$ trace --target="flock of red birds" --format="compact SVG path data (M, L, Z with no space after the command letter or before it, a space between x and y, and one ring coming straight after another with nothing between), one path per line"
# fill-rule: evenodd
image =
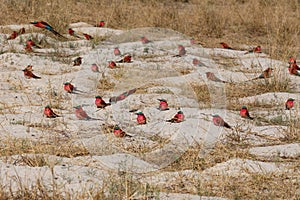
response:
M110 106L112 102L116 102L124 99L128 96L136 91L136 88L125 92L118 96L110 98L110 103L106 103L100 96L95 96L95 104L97 108L103 109L108 106ZM38 21L30 23L34 25L34 26L48 30L55 34L57 36L65 38L51 27L49 24L43 21ZM289 58L289 65L288 70L290 74L300 76L300 69L293 57ZM75 113L77 118L83 120L88 120L95 119L88 116L81 106L75 106L76 111ZM113 69L118 67L116 63L130 63L132 58L130 55L125 55L120 61L111 61L107 64L109 68ZM232 129L233 128L218 115L214 113L213 118L213 122L216 126L220 126ZM79 34L69 27L68 32L71 36L82 39L93 40L92 36L85 33ZM41 79L42 78L32 73L33 70L31 65L29 65L23 70L25 78ZM179 123L184 121L185 117L182 111L180 109L175 116L166 122ZM263 71L261 75L250 80L271 78L273 68L268 68ZM64 84L64 89L67 93L74 94L79 91L69 81ZM47 105L44 109L44 113L47 118L53 118L60 117ZM214 73L210 72L206 72L207 79L212 81L224 83L229 83L216 77ZM146 124L147 122L145 115L141 111L136 113L137 117L136 119L138 124ZM116 137L130 136L123 131L117 124L114 128L114 133ZM158 109L162 111L169 110L168 104L165 99L159 99L159 105ZM243 118L252 119L246 106L241 106L240 115ZM35 44L32 40L28 40L25 46L25 50L32 53L32 47L41 48L41 47ZM8 40L13 40L18 36L25 33L25 29L21 28L18 32L14 31L8 38ZM178 47L178 54L174 57L180 57L185 55L186 53L184 46L180 45ZM294 106L294 99L290 98L286 101L285 108L289 110ZM262 51L261 46L258 46L244 53L246 54L251 53L261 53ZM82 64L82 57L78 57L73 62L73 66L78 66ZM221 41L220 45L225 49L229 49L234 50L227 44ZM99 72L98 66L94 63L91 67L92 72ZM146 44L152 42L144 36L141 39L141 43ZM197 66L201 66L203 64L195 58L192 63ZM115 48L113 52L115 56L121 55L120 49ZM100 21L95 27L104 27L106 22ZM192 39L190 44L202 44Z

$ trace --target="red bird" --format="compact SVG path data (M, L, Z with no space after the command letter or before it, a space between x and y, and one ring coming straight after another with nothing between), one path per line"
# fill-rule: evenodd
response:
M18 36L18 32L14 31L13 32L7 39L7 40L11 40L16 38Z
M69 35L74 36L72 37L82 38L71 28L69 28L68 31Z
M41 79L41 77L39 77L35 75L34 75L32 71L33 71L32 66L33 65L29 65L24 69L22 70L24 73L25 78L29 79L32 78L37 79Z
M164 99L158 99L159 102L160 100L159 108L157 108L161 111L169 110L167 101Z
M296 63L296 59L295 61L294 57L290 57L288 62L289 64L293 64Z
M296 99L290 98L286 101L285 105L286 109L286 110L290 110L294 105L294 100Z
M117 68L117 66L115 62L114 61L110 61L108 65L108 67L112 69Z
M96 119L92 118L89 116L87 114L83 109L82 106L78 105L80 106L73 107L76 109L75 112L76 117L80 120L94 120Z
M137 117L137 120L138 124L146 124L146 119L145 115L141 112L137 112L139 113L136 113Z
M44 109L44 115L48 118L52 118L61 117L59 115L55 114L53 110L51 109L49 105L47 105Z
M172 57L180 57L186 54L186 51L184 46L182 45L178 45L178 47L179 53L176 55Z
M109 99L109 102L112 103L116 103L118 101L124 100L125 98L132 94L136 92L136 89L133 89L129 90L125 92L124 92L118 96L114 96Z
M252 53L262 53L261 48L261 46L258 46L254 48L253 49L246 52L245 54Z
M130 63L131 61L131 56L129 55L125 55L124 58L116 62L119 63Z
M296 63L295 61L293 64L292 62L288 68L289 72L289 73L293 75L300 76L300 68Z
M267 69L262 72L264 73L262 73L257 77L246 81L250 81L259 79L263 79L270 78L272 74L273 69L271 68L267 68Z
M45 29L50 31L54 34L61 37L66 39L66 38L53 29L54 28L47 23L48 22L40 21L35 21L33 22L29 22L32 24L36 27Z
M143 35L140 39L143 44L146 44L151 42L149 39L144 36Z
M249 111L248 110L246 106L242 106L241 110L240 111L240 116L243 118L245 118L253 120L255 118L250 117Z
M78 57L74 60L73 61L73 66L78 66L82 64L82 57Z
M117 124L114 128L114 132L113 132L115 136L115 137L119 138L126 137L131 137L133 136L126 134Z
M219 115L215 114L213 116L213 121L214 125L219 126L220 126L232 129L230 125L223 120Z
M223 47L221 48L228 49L233 49L226 43L222 42L219 44Z
M40 48L41 48L41 47L35 44L35 42L30 39L26 41L26 45L33 47Z
M90 40L94 39L91 35L84 33L83 34L86 39L86 40Z
M178 123L183 122L185 117L182 111L178 111L178 113L171 119L166 121L169 122L174 123Z
M31 46L31 45L26 44L24 50L25 48L25 51L30 53L34 51L33 50Z
M67 82L65 82L64 85L64 90L68 92L69 93L73 93L74 89L75 89L73 85L71 83Z
M105 22L104 21L100 21L96 26L97 27L104 27L105 26Z
M103 100L101 96L96 96L95 99L96 97L95 101L95 105L98 107L96 108L104 108L111 105L111 103L107 103Z
M20 35L25 33L25 28L23 26L18 32L19 36Z
M207 79L213 81L218 82L227 83L227 82L220 79L216 77L214 73L210 72L206 72L206 75Z
M194 58L192 62L194 66L199 66L197 67L205 66L201 61L195 58Z
M93 72L99 72L99 68L98 68L97 64L93 63L95 64L92 64L91 69Z
M121 55L121 53L118 47L115 47L114 50L114 55L117 56Z

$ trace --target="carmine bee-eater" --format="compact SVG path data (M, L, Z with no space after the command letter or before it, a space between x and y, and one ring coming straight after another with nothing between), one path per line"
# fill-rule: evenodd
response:
M227 43L223 42L222 42L219 44L223 47L221 48L228 49L232 49Z
M114 55L117 56L121 55L121 53L118 47L115 47L114 50Z
M116 62L119 63L130 63L131 61L131 56L130 55L126 55L120 60Z
M86 39L86 40L90 40L94 39L91 35L84 33L83 34Z
M220 79L216 77L214 73L210 72L206 72L206 75L207 79L212 81L217 82L227 83L227 82Z
M20 35L25 33L25 28L23 26L18 32L19 36Z
M139 125L140 124L146 124L146 118L144 114L140 111L141 112L138 112L136 113L137 117L136 119Z
M55 113L54 112L50 107L48 104L44 109L44 115L48 118L52 118L61 117Z
M199 66L197 67L205 66L205 64L204 64L199 60L195 58L194 58L192 62L194 66Z
M251 50L250 50L246 52L245 53L245 54L252 53L262 53L260 44L259 46L256 47Z
M215 114L211 116L213 116L213 121L214 125L219 126L220 126L232 129L230 125L223 120L219 115Z
M24 69L22 70L24 73L25 78L29 79L32 78L37 79L41 79L41 77L39 77L35 75L34 75L32 71L33 71L32 66L33 65L29 65Z
M83 109L82 106L78 105L80 106L73 107L76 109L75 112L76 117L80 120L95 120L95 118L92 118L89 116L87 114Z
M97 25L96 23L96 27L104 27L105 25L105 21L100 21Z
M300 76L300 68L296 63L296 62L292 63L291 63L288 68L289 73L292 75Z
M112 69L117 68L117 66L115 62L113 61L109 61L108 66L108 67Z
M113 134L114 132L115 137L119 138L126 137L133 137L130 135L126 134L126 132L121 129L117 124L114 128Z
M11 35L7 38L7 40L11 40L15 39L18 35L18 32L14 31L13 31Z
M246 81L250 81L260 79L266 79L271 77L273 69L271 68L267 68L267 69L262 72L264 73L262 73L257 77Z
M143 36L140 38L140 39L143 44L146 44L151 42L147 37Z
M290 98L286 101L285 106L286 110L290 110L294 105L294 103L295 99L291 98Z
M178 111L177 114L171 119L166 121L169 122L174 123L178 123L183 122L185 117L182 111Z
M75 89L73 85L69 82L65 82L64 85L64 90L68 92L69 93L73 93L74 89Z
M82 38L71 28L69 28L68 31L69 35L74 36L72 37Z
M73 61L73 66L78 66L82 64L82 57L78 57L74 60Z
M93 63L95 64L92 64L91 69L93 72L99 72L99 68L98 68L97 64Z
M40 21L35 21L33 22L29 22L32 24L36 27L45 29L50 31L54 34L61 37L67 39L59 33L53 29L54 28L47 23L48 22Z
M296 63L296 59L294 57L290 57L288 63L291 64L292 64Z
M26 44L24 50L25 48L25 51L30 53L34 51L33 50L31 46L31 45Z
M41 47L35 44L35 42L30 39L26 41L26 45L28 45L32 47L41 48Z
M185 55L186 53L185 47L182 45L178 45L178 51L179 51L177 55L173 56L176 57L180 57Z
M255 118L251 117L250 116L249 112L246 106L242 106L241 110L240 111L240 116L243 118L245 118L253 120Z
M118 96L111 97L109 100L110 103L117 103L115 102L120 101L124 99L130 95L136 92L136 89L133 89L129 90L123 93Z
M95 99L95 104L97 107L98 108L104 108L111 105L111 103L107 103L103 100L101 96L96 96Z
M159 99L157 100L161 103L159 103L159 108L157 108L161 111L169 110L167 101L164 99Z

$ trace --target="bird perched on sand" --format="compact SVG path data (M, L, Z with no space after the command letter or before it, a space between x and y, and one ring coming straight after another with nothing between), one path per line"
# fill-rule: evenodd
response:
M121 129L118 125L115 125L113 133L114 133L115 137L119 138L128 137L133 137L130 135L126 134L126 132Z
M171 119L166 121L169 122L174 123L178 123L183 122L185 117L182 111L178 111L176 115L175 113L175 116Z
M114 55L117 56L121 55L121 53L118 47L115 47L114 50Z
M18 35L20 35L25 33L25 28L23 26L20 30L19 28Z
M61 117L55 113L54 112L50 107L48 104L44 109L44 115L48 118L52 118Z
M81 38L72 28L71 28L69 28L68 31L69 35L73 36L74 37L82 39Z
M36 43L32 40L30 39L26 41L26 45L28 45L32 47L41 48L40 46L36 45Z
M300 76L300 68L296 63L296 62L292 63L291 63L288 68L289 73L292 75Z
M219 116L220 115L215 114L211 116L213 116L213 121L214 125L224 127L231 129L232 129L230 125L223 120L224 119Z
M243 118L249 119L253 120L254 118L250 116L249 112L246 106L242 106L241 110L240 111L240 116Z
M17 31L13 31L9 37L8 36L7 40L11 40L15 39L18 35L18 32Z
M32 70L33 72L32 65L28 65L25 69L22 70L24 74L25 78L29 79L32 78L37 79L41 79L41 77L39 77L34 74L33 74Z
M205 66L201 61L195 58L192 60L192 64L195 66L202 67L200 66Z
M173 57L180 57L185 55L186 53L185 47L182 45L178 45L178 54Z
M210 72L206 72L206 75L207 79L212 81L217 82L227 83L227 82L220 79L216 77L214 73Z
M75 85L73 85L69 82L65 82L64 85L64 90L68 92L69 93L73 93L74 89L75 89L74 86Z
M119 63L128 63L132 62L131 59L132 57L130 55L126 55L120 60L116 62Z
M107 103L103 100L101 96L96 96L95 99L95 104L97 107L98 108L102 108L102 109L106 107L111 105L111 103Z
M105 21L101 20L98 24L95 25L95 27L104 27L105 25Z
M294 105L294 103L295 99L291 98L290 98L286 101L285 106L286 110L290 110Z
M221 48L228 49L232 49L227 43L223 42L222 42L219 44L223 47Z
M94 39L91 35L84 33L83 34L86 39L86 40L90 40Z
M257 46L254 48L246 52L245 53L245 54L252 53L262 53L260 44L259 46Z
M159 99L157 100L161 103L159 103L159 108L157 108L161 111L169 110L167 101L164 99Z
M82 57L78 57L74 60L73 61L73 66L80 66L82 63Z
M140 38L140 39L143 44L146 44L151 42L147 37L143 36Z
M57 36L67 39L59 33L53 29L54 28L47 23L48 22L40 21L35 21L33 22L29 22L32 24L36 27L45 29L50 31Z
M136 91L135 87L134 89L129 90L125 92L124 92L118 96L111 97L109 100L110 103L116 103L118 101L124 100L125 98L132 94L136 92Z
M117 68L117 66L115 62L113 61L109 61L108 66L108 67L112 69Z
M146 124L147 122L146 123L146 118L144 114L140 111L141 112L138 112L136 113L137 117L136 119L139 125L140 124Z
M98 68L97 64L93 63L95 64L92 64L91 69L93 72L99 72L99 68Z
M92 118L89 116L87 114L83 109L82 106L78 105L80 106L73 107L76 109L75 112L76 117L80 120L91 120L95 118Z
M265 79L270 78L272 74L273 68L269 68L271 67L268 68L261 73L258 77L248 80L245 82L259 79Z

